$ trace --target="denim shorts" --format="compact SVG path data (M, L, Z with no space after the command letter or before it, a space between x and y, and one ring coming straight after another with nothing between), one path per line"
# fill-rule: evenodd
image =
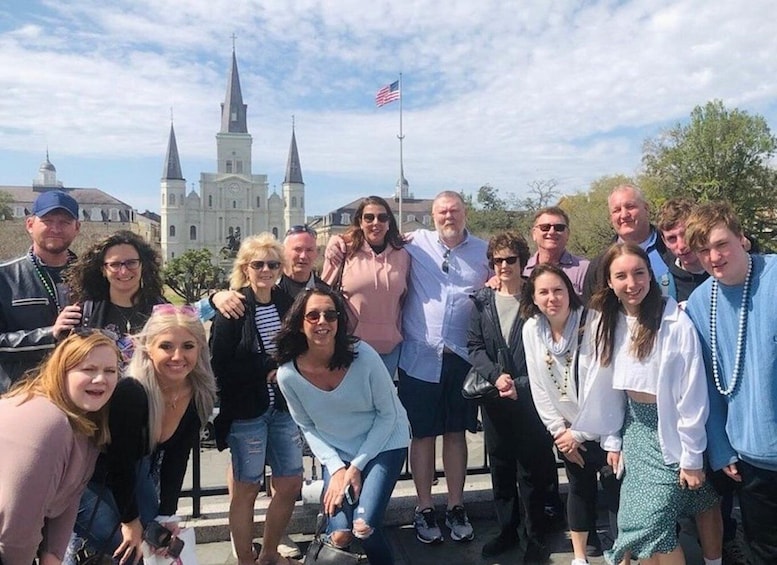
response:
M302 455L302 437L299 429L288 412L271 407L258 418L233 421L227 439L227 443L230 449L234 478L240 482L258 484L263 481L265 464L269 464L274 476L283 477L301 476L303 472Z

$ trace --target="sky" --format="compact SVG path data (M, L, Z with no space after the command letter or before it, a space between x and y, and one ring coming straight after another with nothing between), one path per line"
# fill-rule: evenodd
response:
M531 0L261 0L0 0L0 185L30 186L47 151L66 187L98 187L140 210L159 211L159 185L172 114L184 178L196 191L200 172L216 172L216 142L234 42L253 145L253 174L267 174L271 190L281 190L294 120L306 195L306 214L323 214L362 195L392 195L400 172L400 103L375 108L375 91L402 76L402 119L404 170L412 193L421 199L450 188L474 194L483 183L522 197L534 181L555 181L562 194L587 190L592 181L605 175L638 173L644 141L687 119L694 107L718 98L728 107L764 116L774 132L777 127L777 23L772 2L762 0L613 1Z

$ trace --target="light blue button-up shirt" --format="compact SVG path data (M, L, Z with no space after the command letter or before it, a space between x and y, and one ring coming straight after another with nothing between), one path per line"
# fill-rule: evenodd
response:
M403 340L399 365L409 375L420 380L436 383L440 381L443 350L447 348L466 360L468 359L467 342L467 331L473 307L470 295L482 287L492 274L486 255L488 243L467 233L463 242L450 249L441 242L436 231L422 230L412 232L412 240L405 246L411 258L408 291L403 309ZM443 263L447 263L447 274L443 269Z

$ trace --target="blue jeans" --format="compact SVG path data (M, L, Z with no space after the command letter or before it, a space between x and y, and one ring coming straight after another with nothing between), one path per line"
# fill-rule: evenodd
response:
M392 379L396 382L397 374L396 375L401 349L401 342L390 352L385 354L379 354L390 375Z
M81 498L73 535L63 561L64 565L75 565L74 555L85 541L88 548L96 552L101 551L107 555L112 555L121 543L122 539L120 529L116 527L120 520L120 511L112 493L100 480L92 480L88 484ZM146 456L138 462L136 472L135 500L137 504L141 522L144 527L158 515L159 505L158 484L151 471L151 456Z
M386 509L406 458L407 451L405 448L381 452L366 465L361 474L362 488L359 499L355 505L350 505L344 501L341 509L329 519L326 533L330 534L335 531L352 531L354 519L362 519L372 530L371 536L359 539L371 565L390 565L394 563L391 547L382 529L382 523ZM331 476L325 467L324 474L324 493L328 487Z

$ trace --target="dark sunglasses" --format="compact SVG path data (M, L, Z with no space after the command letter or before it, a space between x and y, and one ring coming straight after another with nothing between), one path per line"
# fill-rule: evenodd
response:
M446 249L446 250L443 255L443 261L441 265L441 270L446 274L448 274L450 269L449 262L449 258L451 251L450 249Z
M389 222L390 217L388 213L382 213L376 214L370 213L366 213L362 215L363 221L370 223L376 220L381 223L385 223Z
M495 257L491 260L489 262L490 267L492 268L496 265L501 265L505 263L509 265L514 265L518 261L519 257L517 256L509 256L507 257L497 258Z
M313 229L306 225L292 225L287 231L285 235L287 236L295 234L306 233L314 237L317 237L317 232Z
M131 271L138 269L141 263L141 259L130 259L125 261L121 261L105 262L103 265L110 271L116 273L120 271L122 267L124 267Z
M280 268L282 262L275 260L266 261L260 260L248 262L248 266L252 269L257 271L262 270L266 265L269 270L276 270Z
M310 323L317 323L323 315L325 322L333 322L338 320L339 312L335 310L326 310L324 311L312 310L304 314L304 319Z
M549 223L539 224L536 226L540 231L545 232L549 232L552 227L555 231L560 233L565 231L568 225L561 223L557 223L553 224Z
M87 337L96 334L100 334L114 341L118 341L120 339L119 335L112 331L104 329L99 328L95 328L83 326L78 326L71 329L68 335L76 335L80 337Z

